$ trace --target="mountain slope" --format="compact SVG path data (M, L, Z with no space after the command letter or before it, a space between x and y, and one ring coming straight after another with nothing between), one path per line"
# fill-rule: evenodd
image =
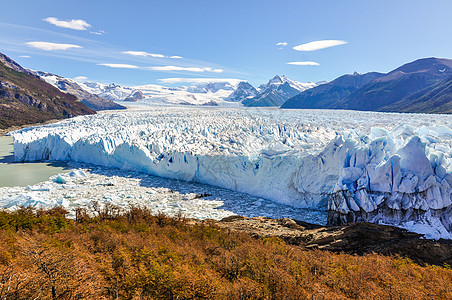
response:
M71 94L77 97L84 105L93 110L106 110L125 109L125 107L114 102L110 100L106 99L94 94L90 93L84 89L76 82L72 80L54 74L38 71L33 73L37 75L60 90L67 93Z
M11 69L15 70L15 71L24 73L35 76L37 75L31 73L30 70L25 69L13 60L7 56L0 52L0 62L4 63L3 64Z
M373 72L361 74L355 72L353 75L344 75L330 82L325 83L302 92L299 94L287 100L280 108L298 108L302 109L313 108L329 108L337 103L337 102L353 93L356 90L365 84L378 78L383 76L384 74Z
M320 86L314 89L306 91L290 99L281 108L299 108L344 109L374 111L409 112L426 113L444 113L450 111L447 101L448 88L446 82L444 87L435 86L452 76L452 59L426 58L408 63L386 74L370 73L359 76L366 76L360 84L343 87L339 82L353 75L345 75L329 83ZM431 99L436 93L441 99ZM441 94L436 88L445 89ZM434 94L426 95L431 92Z
M389 111L409 112L411 113L421 111L427 113L452 113L452 77L450 77L442 81L401 100L390 105L380 108L380 111Z
M254 97L245 99L242 103L246 106L255 107L276 106L280 106L288 99L294 96L307 89L314 87L317 84L313 83L302 83L295 81L290 80L285 76L281 77L277 75L266 84L261 85L258 89L260 93Z
M5 64L3 59L0 62L0 128L5 129L9 127L44 122L53 119L62 119L78 115L91 114L96 113L78 101L76 97L62 92L46 82L32 75L6 56L1 56L8 59L9 63Z
M439 82L452 75L452 60L432 58L418 60L404 65L392 71L386 75L378 79L371 82L357 90L344 100L339 102L334 108L341 108L357 110L368 110L379 111L382 107L390 105L421 90ZM424 111L416 111L419 112L426 112Z

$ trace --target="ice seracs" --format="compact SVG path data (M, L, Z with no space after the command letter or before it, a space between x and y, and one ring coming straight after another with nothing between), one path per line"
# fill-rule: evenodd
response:
M439 237L452 238L452 162L451 157L452 131L450 126L412 128L407 125L401 126L390 132L382 130L373 129L370 135L364 143L360 138L352 145L342 144L347 153L341 175L334 188L329 207L329 222L333 224L361 221L366 221L390 224L397 224L407 228Z
M329 210L331 224L347 221L371 221L397 225L426 233L431 237L451 238L452 150L452 125L448 115L420 115L318 110L291 110L234 108L154 107L148 110L108 113L92 116L79 117L53 124L14 132L14 154L17 161L46 160L68 160L142 172L159 176L214 185L298 207Z

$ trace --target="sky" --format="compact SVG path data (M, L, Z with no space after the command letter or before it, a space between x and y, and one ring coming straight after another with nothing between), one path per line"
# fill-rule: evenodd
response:
M351 0L281 0L277 1L259 0L222 1L204 0L119 1L93 0L16 0L3 2L0 20L0 51L27 68L44 71L79 80L126 85L159 84L177 86L206 81L229 79L247 80L256 87L277 74L302 82L329 81L346 73L375 71L388 72L403 64L420 58L431 57L452 58L452 0L385 0L373 1Z

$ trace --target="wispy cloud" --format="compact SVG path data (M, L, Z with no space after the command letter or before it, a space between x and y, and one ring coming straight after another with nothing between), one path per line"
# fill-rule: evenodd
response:
M277 46L280 48L278 49L283 49L284 47L288 45L288 43L286 42L280 42L276 43L276 47Z
M150 53L143 51L123 51L122 53L134 56L137 56L148 57L148 56L156 58L164 58L165 56L166 55Z
M83 48L82 46L71 44L65 44L46 42L39 41L35 41L33 42L26 42L25 44L31 47L47 51L61 50L65 51L66 50L78 48Z
M160 58L166 58L177 59L181 59L184 57L175 55L173 56L166 56L162 54L151 53L143 51L124 51L120 53L135 56L147 57Z
M96 32L94 31L89 32L92 34L99 35L104 35L105 33L105 31L101 30L100 30Z
M208 67L189 67L171 66L157 66L153 67L148 67L149 69L157 71L179 71L198 72L208 72L221 73L225 70L221 69L215 69Z
M201 83L220 82L228 82L232 84L236 84L244 80L240 79L228 78L166 78L162 79L158 79L158 82L159 81L166 84L187 83L192 83L197 84Z
M31 58L31 56L26 55L22 55L18 57L25 58Z
M346 44L348 43L346 41L338 40L321 40L319 41L315 41L303 44L293 47L294 50L301 51L314 51L331 47Z
M291 65L304 66L319 66L320 64L316 62L308 61L299 61L297 62L288 62L287 64Z
M75 81L78 82L84 82L89 78L85 76L78 76L72 79Z
M102 64L97 64L97 65L109 67L114 68L132 69L138 69L139 67L135 65L128 64L124 64L106 63L100 63Z
M86 22L87 21L81 19L63 20L59 20L58 18L52 17L48 17L42 20L45 21L58 27L66 28L76 30L86 30L92 26Z

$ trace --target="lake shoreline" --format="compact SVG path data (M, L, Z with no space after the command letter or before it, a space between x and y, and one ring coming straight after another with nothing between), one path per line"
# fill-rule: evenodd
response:
M39 162L25 163L15 162L13 147L13 136L0 136L0 187L9 187L33 185L43 181L47 181L52 176L57 174L70 172L73 169L65 162Z
M0 129L0 137L8 135L10 132L26 128L36 126L45 125L58 122L62 120L53 119L42 123L40 123L26 124L18 126L12 126L5 129Z

